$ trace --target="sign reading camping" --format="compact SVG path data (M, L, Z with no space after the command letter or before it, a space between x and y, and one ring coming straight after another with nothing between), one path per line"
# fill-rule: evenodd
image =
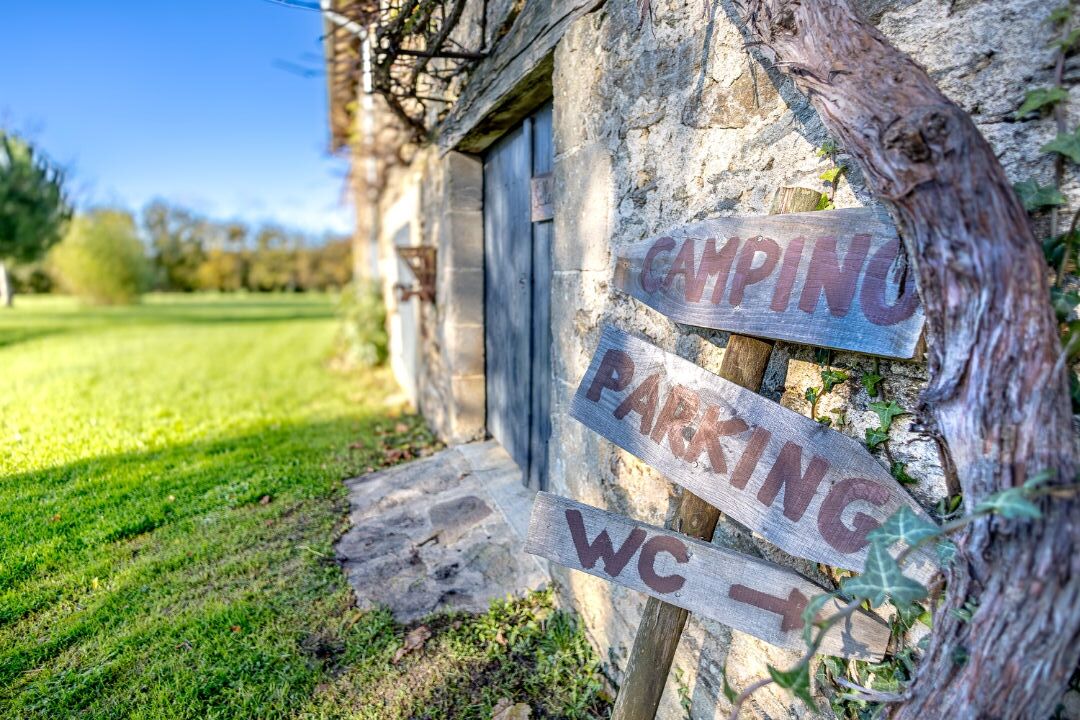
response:
M535 499L525 551L634 589L755 636L780 647L803 650L803 613L810 599L827 591L781 566L540 491ZM859 659L880 660L889 640L889 628L881 619L860 610L825 634L821 653ZM844 604L834 598L827 602L819 618L835 614Z
M616 261L615 286L678 322L758 336L899 358L914 356L924 321L912 273L900 260L900 242L892 223L877 210L860 208L744 218L720 218L682 227L660 237L640 242L620 252Z
M929 517L859 442L615 328L605 326L598 349L571 403L572 416L792 555L855 571L862 570L868 548L867 534L904 505L922 517ZM924 582L936 571L931 553L919 551L909 559L908 573Z

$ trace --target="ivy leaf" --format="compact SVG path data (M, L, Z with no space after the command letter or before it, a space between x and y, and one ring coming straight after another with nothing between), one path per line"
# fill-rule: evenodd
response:
M911 485L916 484L920 481L906 472L906 463L899 461L892 462L890 469L890 473L899 483L906 485Z
M843 383L848 379L848 374L842 371L826 370L821 372L821 376L823 383L823 394L829 393L835 385Z
M888 517L881 525L870 532L866 537L871 543L881 544L886 550L899 541L911 546L941 533L940 528L918 515L907 506L901 506L899 510Z
M789 690L798 697L811 709L816 709L817 707L810 693L810 686L809 663L802 663L790 671L781 671L768 664L767 669L774 682L779 686Z
M834 598L834 593L824 593L813 596L804 608L802 613L803 627L802 634L804 642L809 646L812 642L813 629L816 625L817 617L820 612L829 601Z
M1053 478L1055 474L1054 470L1046 469L1033 475L1026 480L1023 485L1023 490L1034 490L1047 482Z
M1068 99L1068 93L1064 88L1058 87L1050 87L1046 88L1037 88L1030 90L1026 93L1024 101L1020 107L1016 112L1017 117L1023 117L1029 113L1049 107L1051 108L1059 102L1063 101Z
M831 139L826 139L816 153L818 157L828 157L836 154L839 150L837 143Z
M897 613L901 622L904 626L904 630L910 629L917 621L927 613L926 609L918 603L909 603L911 604L897 606Z
M1042 147L1041 150L1048 153L1053 152L1067 157L1075 163L1080 163L1080 127L1072 133L1059 133L1056 138Z
M1065 322L1069 317L1080 302L1080 295L1075 291L1066 291L1056 287L1052 287L1050 291L1051 295L1051 302L1059 322Z
M1069 32L1067 36L1055 42L1050 43L1050 46L1059 48L1063 53L1068 54L1071 49L1075 46L1078 40L1080 40L1080 28L1075 28Z
M879 416L881 430L888 430L891 426L893 418L901 415L908 414L906 410L897 404L895 400L892 400L887 403L880 401L870 403L869 407Z
M873 449L884 442L888 440L888 434L883 428L877 427L879 428L867 428L865 431L865 440L868 448Z
M956 545L952 541L947 539L943 539L936 544L936 549L939 560L942 566L946 566L951 565L954 560L957 553Z
M1071 15L1071 3L1066 3L1054 9L1048 18L1049 22L1055 25L1059 25L1070 19Z
M823 172L819 177L822 180L828 183L836 184L843 171L843 166L835 166Z
M722 691L724 695L730 703L734 703L739 695L734 688L729 683L726 672L726 665L722 665L720 668L723 686Z
M832 423L832 419L828 417L817 417L817 422L827 427L831 427Z
M1000 491L989 496L975 507L975 512L987 512L1000 515L1008 519L1037 519L1041 517L1041 512L1037 506L1024 497L1025 490L1021 486Z
M1033 178L1013 184L1014 189L1019 196L1026 211L1031 212L1047 207L1063 205L1067 200L1057 187L1053 185L1040 185Z
M869 600L873 607L878 607L891 597L896 606L909 604L924 599L928 594L927 589L920 583L904 575L895 559L890 555L883 543L871 542L862 574L844 580L841 585L841 590L851 596Z
M834 208L833 202L829 200L828 196L822 193L819 197L818 202L815 208L816 211L829 210Z
M868 396L875 397L878 395L878 385L883 379L883 377L875 373L864 373L860 379L861 384L863 385L867 392Z
M820 396L818 388L814 387L808 387L804 393L804 397L809 404L814 404Z

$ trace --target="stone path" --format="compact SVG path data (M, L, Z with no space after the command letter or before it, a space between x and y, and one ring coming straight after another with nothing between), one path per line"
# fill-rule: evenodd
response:
M399 621L409 622L435 611L458 609L476 612L485 611L491 600L542 586L549 580L541 561L522 550L533 494L521 484L521 471L495 441L451 447L432 456L346 481L351 505L351 526L335 547L362 609L387 605Z

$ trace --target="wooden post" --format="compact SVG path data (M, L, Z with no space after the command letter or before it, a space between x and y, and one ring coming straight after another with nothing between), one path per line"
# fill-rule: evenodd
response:
M675 652L689 613L685 610L653 598L648 598L628 662L626 674L615 703L611 720L652 720L655 716ZM754 391L759 391L773 343L733 334L729 338L718 376ZM682 498L667 527L692 537L710 541L719 519L720 511L688 491L683 491ZM783 187L777 192L770 209L770 214L813 211L817 207L821 194L815 190L798 187Z

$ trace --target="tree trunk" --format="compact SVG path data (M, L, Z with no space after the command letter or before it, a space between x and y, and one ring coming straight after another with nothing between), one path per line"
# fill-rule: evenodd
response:
M749 32L807 96L830 131L861 166L870 190L891 206L916 273L926 315L930 382L922 398L925 411L945 440L957 469L967 511L988 494L1015 486L1044 468L1056 471L1055 483L1073 483L1077 471L1066 375L1056 319L1048 302L1047 266L1023 210L993 152L964 111L943 96L923 70L856 14L849 0L745 0ZM973 523L959 541L958 561L947 571L947 592L935 616L933 639L904 702L892 708L892 718L1038 718L1049 717L1080 653L1080 502L1073 497L1043 500L1041 521L1013 521L990 517ZM950 612L971 599L979 604L973 618L966 623Z
M5 263L0 262L0 303L4 307L12 307L14 293L8 271Z

